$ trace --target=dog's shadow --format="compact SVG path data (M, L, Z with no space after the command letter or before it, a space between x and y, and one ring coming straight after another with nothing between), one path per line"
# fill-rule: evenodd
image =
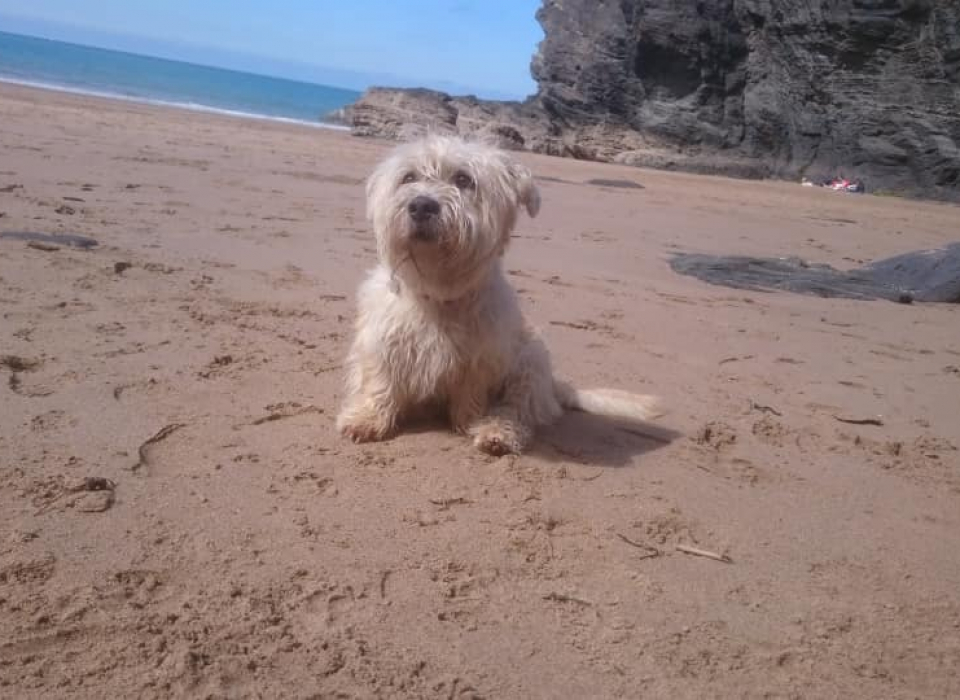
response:
M525 450L525 454L554 462L568 462L607 467L623 467L632 464L634 458L667 446L683 435L673 429L652 423L609 418L575 411L567 412L552 426L539 428L531 445ZM401 434L409 436L420 435L451 430L442 417L431 412L424 412L408 419L401 429Z
M578 412L567 412L552 426L540 429L527 453L552 461L573 461L585 464L608 467L623 467L631 464L636 457L665 447L681 436L677 431L657 424L616 419Z

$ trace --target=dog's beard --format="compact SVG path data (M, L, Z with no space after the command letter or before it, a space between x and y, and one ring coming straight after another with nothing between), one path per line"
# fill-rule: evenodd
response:
M463 221L452 227L441 219L428 230L418 229L414 223L397 216L393 223L384 260L391 272L391 280L394 286L402 285L412 288L421 295L442 300L453 300L461 297L482 282L497 252L472 230L473 222ZM417 235L430 234L423 240Z
M390 268L391 275L390 280L391 284L395 289L399 289L399 284L398 273L406 263L411 263L416 271L417 276L422 278L422 274L417 263L413 249L408 249L406 254Z

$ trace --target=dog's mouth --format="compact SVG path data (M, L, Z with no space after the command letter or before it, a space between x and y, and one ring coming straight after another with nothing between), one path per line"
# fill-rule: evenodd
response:
M421 223L414 223L410 228L409 237L410 242L416 244L425 244L430 245L437 244L441 238L439 227L433 222L425 222Z

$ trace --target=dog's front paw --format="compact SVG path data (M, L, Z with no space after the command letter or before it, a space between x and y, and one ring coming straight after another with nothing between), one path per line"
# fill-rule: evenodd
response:
M356 443L363 443L381 441L387 438L389 434L389 426L375 422L359 420L346 420L340 422L339 427L340 434Z
M519 454L522 446L513 431L499 424L494 424L481 427L475 430L474 439L474 445L483 452L492 456L498 457L510 454Z
M508 443L504 440L502 436L490 435L483 438L479 438L475 440L475 444L482 452L495 457L499 457L511 454L515 454L517 451L511 448Z

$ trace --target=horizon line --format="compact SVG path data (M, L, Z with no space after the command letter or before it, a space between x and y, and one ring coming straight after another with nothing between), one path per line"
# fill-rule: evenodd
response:
M7 18L39 27L45 27L48 31L0 29L0 34L5 34L62 43L77 47L103 50L131 56L176 62L202 68L211 68L252 75L361 93L373 87L405 89L427 88L455 96L472 96L499 101L522 101L530 96L513 91L468 86L444 79L414 79L390 73L374 73L347 68L308 63L250 52L144 36L137 34L104 30L61 22L27 17L0 12L0 19ZM141 52L110 45L109 39L125 42L145 42L153 47ZM62 38L61 32L82 32L100 36L100 41L79 40L75 38ZM205 59L178 55L183 50L190 52L204 52L212 55ZM246 63L253 61L269 64L260 68L238 67L235 62ZM303 72L331 73L331 77L304 76ZM353 85L339 83L340 79Z

